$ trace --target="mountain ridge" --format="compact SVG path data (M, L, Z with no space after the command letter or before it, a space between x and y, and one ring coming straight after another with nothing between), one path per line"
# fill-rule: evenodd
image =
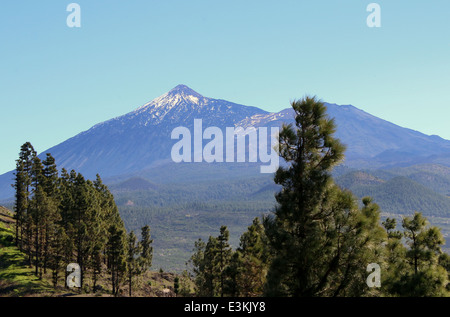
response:
M182 126L192 129L195 119L202 119L204 126L231 127L271 127L294 122L294 111L289 108L276 112L269 112L256 107L242 105L225 100L206 97L185 85L178 85L168 92L125 114L97 124L92 127L41 153L51 153L55 158L59 168L74 169L91 179L98 173L104 178L134 173L170 162L170 151L175 141L171 139L171 132L175 127ZM337 125L336 135L347 147L345 165L357 168L372 168L402 165L408 166L418 162L427 163L439 163L450 167L450 141L434 136L428 136L417 131L401 127L372 115L351 105L339 105L325 102L329 116L335 118ZM0 175L0 199L10 197L12 192L9 186L12 182L12 172Z

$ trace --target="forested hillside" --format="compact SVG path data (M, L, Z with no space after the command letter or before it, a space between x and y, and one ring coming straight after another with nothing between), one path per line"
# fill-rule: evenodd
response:
M49 282L55 291L61 288L74 288L83 293L105 293L105 276L109 277L110 295L117 296L122 293L125 280L131 297L134 280L148 271L151 266L153 252L149 226L142 226L141 239L139 243L133 231L127 234L113 197L98 175L95 181L86 180L82 175L73 170L69 173L64 169L59 173L54 159L49 152L44 161L40 160L31 144L27 142L21 148L17 165L14 184L15 192L14 220L3 233L6 248L14 254L3 253L5 260L11 261L15 253L17 258L17 266L20 271L23 266L33 268L34 277L44 284ZM8 223L8 219L2 219L2 223ZM10 234L12 228L14 232L14 237Z
M216 232L219 226L226 225L230 232L230 244L234 247L238 246L240 236L252 222L253 218L268 214L276 206L275 194L282 188L273 182L273 176L261 175L257 177L248 177L250 166L240 166L242 177L231 176L227 178L227 165L208 166L208 164L193 164L191 170L174 167L174 171L164 178L164 171L168 166L142 174L131 179L117 182L110 187L125 224L129 230L135 230L143 223L151 223L154 237L155 256L154 261L155 268L163 267L165 269L180 271L184 269L184 264L193 248L189 242L193 239L206 238ZM417 211L427 216L432 224L442 228L444 236L448 241L445 248L450 244L450 227L447 223L450 216L450 198L443 195L410 178L410 175L402 176L386 170L358 171L340 166L333 172L337 184L343 188L351 190L359 200L366 196L372 196L383 212L381 218L407 216ZM204 169L215 170L215 174L208 179L200 172ZM433 174L432 182L441 175Z
M42 161L28 141L21 147L14 177L15 200L13 213L0 207L0 259L0 294L8 296L72 296L76 295L89 296L274 296L290 297L307 296L449 296L450 257L444 248L448 227L449 198L445 195L447 175L445 167L430 165L371 171L357 171L340 165L344 158L345 146L334 135L336 128L334 121L328 117L325 104L310 96L292 103L296 118L295 125L284 125L279 136L279 154L284 161L272 178L265 175L254 176L245 163L237 167L243 171L241 177L227 173L228 166L224 164L208 166L220 180L212 179L197 171L206 165L197 165L191 170L180 168L180 173L167 176L161 165L158 173L150 174L150 170L130 178L117 178L114 185L107 187L98 174L93 182L75 171L58 170L56 162L49 152ZM436 192L430 185L436 176L442 192ZM370 270L375 270L372 280L367 277ZM443 230L435 225L441 222Z
M369 197L362 198L362 206L358 205L352 193L337 186L331 176L331 170L342 160L345 148L339 140L334 138L334 122L327 117L325 105L314 98L307 97L291 103L296 115L296 124L283 127L279 137L279 152L288 164L277 170L274 181L283 188L275 196L277 204L273 213L263 217L261 222L256 218L241 237L239 247L233 250L229 244L229 233L226 226L220 226L219 236L210 236L207 241L200 239L194 244L195 251L190 260L194 272L196 289L203 296L289 296L297 297L326 296L449 296L450 256L441 250L444 240L439 228L431 226L421 213L415 212L412 216L403 218L400 231L394 218L381 219L379 206ZM377 181L372 177L359 177L364 183ZM367 278L367 272L375 272L374 278L372 274Z

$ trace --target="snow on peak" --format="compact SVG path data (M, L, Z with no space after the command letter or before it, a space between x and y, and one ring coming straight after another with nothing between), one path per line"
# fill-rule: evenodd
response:
M185 85L179 85L168 92L156 98L132 112L132 116L137 116L144 113L153 123L161 122L168 113L183 112L187 110L189 111L195 108L204 106L208 104L210 99L204 97Z
M199 98L204 97L198 93L187 86L181 84L170 90L168 94L171 95L194 96L193 97Z
M164 94L156 98L135 110L137 112L141 112L144 110L159 108L164 108L167 110L169 110L175 106L183 104L193 104L197 105L204 104L206 98L196 92L190 88L185 85L178 85L167 93Z

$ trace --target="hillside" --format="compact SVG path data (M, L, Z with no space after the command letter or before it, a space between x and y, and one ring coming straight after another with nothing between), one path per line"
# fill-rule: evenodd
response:
M22 253L14 246L13 225L15 222L12 217L12 213L4 207L0 206L0 296L53 296L55 292L48 282L40 280L33 274L33 269L26 264L26 256Z
M0 297L95 297L107 297L111 296L106 289L102 289L102 285L106 285L110 283L107 278L103 278L99 283L100 287L96 294L92 293L85 293L81 294L76 290L69 290L59 286L56 289L51 286L51 274L44 275L42 281L34 275L34 269L28 266L25 254L19 251L14 245L13 225L15 222L10 211L7 208L0 206ZM161 272L147 272L141 279L139 290L135 290L133 296L140 297L161 297L174 296L173 290L174 280L177 275L173 273ZM128 287L124 286L122 296L126 296Z
M127 230L136 230L139 235L139 228L145 223L150 224L154 241L154 260L153 270L162 267L166 270L180 272L185 268L184 264L189 258L192 252L193 244L198 238L207 239L209 235L215 234L219 226L226 225L230 231L230 242L234 247L238 246L240 236L252 222L254 218L270 212L275 203L273 195L273 181L268 175L251 178L237 178L223 179L219 182L213 179L209 180L199 180L194 183L187 184L182 182L160 184L157 191L149 190L126 191L114 190L114 186L110 187L114 196ZM268 191L257 193L261 189L271 189Z
M240 236L255 217L272 212L276 203L273 195L280 189L274 183L271 175L263 175L251 178L245 174L246 168L242 167L243 176L226 178L221 174L226 174L226 165L215 168L215 178L208 179L199 177L195 178L195 183L190 182L197 175L196 164L191 171L178 166L180 173L174 173L164 179L164 168L142 174L149 177L149 182L159 183L158 190L113 191L122 217L128 230L137 230L142 223L150 223L155 241L154 269L161 267L168 270L182 270L192 251L192 242L199 238L206 239L209 235L214 234L219 226L227 225L230 230L230 243L236 247ZM341 167L336 170L335 180L340 186L352 190L357 197L361 198L368 195L373 196L375 202L379 204L384 214L397 215L411 215L415 211L422 211L430 220L432 224L442 227L447 238L450 231L447 222L450 217L450 199L410 179L384 171L378 171L379 175L390 176L383 178L365 171L355 171Z
M386 181L375 177L373 182L363 182L355 175L366 175L369 180L372 175L365 173L357 172L336 178L336 182L342 187L350 190L358 197L371 196L380 206L383 211L398 214L408 214L414 211L418 211L428 216L450 216L450 198L437 193L430 189L409 178L402 176L397 176Z
M10 210L3 206L0 206L0 222L2 222L6 229L7 228L10 229L15 222L15 221L13 218L13 214Z
M154 184L140 177L134 177L127 180L117 184L111 185L111 189L117 191L115 192L122 191L126 191L147 190L156 190L158 189L157 185Z
M418 165L414 165L409 167L397 168L387 170L394 175L404 176L437 192L443 195L450 197L450 167L436 164L422 164Z

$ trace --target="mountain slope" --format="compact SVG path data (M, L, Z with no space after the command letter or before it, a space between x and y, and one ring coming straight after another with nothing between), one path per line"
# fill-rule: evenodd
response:
M437 136L429 136L414 130L404 128L369 114L351 105L340 105L325 103L328 115L335 120L337 127L336 136L347 146L345 164L355 168L379 168L393 166L407 166L420 163L437 163L450 166L450 142ZM294 123L294 110L286 109L280 112L263 115L257 115L243 121L243 126L274 126L284 123Z
M367 196L372 197L376 203L380 206L382 211L395 214L410 214L417 210L427 216L439 216L450 217L450 198L442 195L404 176L397 176L389 180L385 181L366 173L353 172L336 178L336 183L343 188L348 189L356 196L360 198ZM365 176L363 179L361 175Z
M160 162L170 161L170 151L175 142L171 138L171 133L174 128L180 126L192 128L195 120L201 118L204 126L215 126L222 127L231 126L245 118L256 113L263 114L268 113L257 108L235 104L227 101L203 97L186 86L179 85L167 93L130 113L99 124L47 151L53 154L61 166L72 168L83 173L88 177L92 177L98 172L104 177L113 176L137 171L154 166Z
M170 155L171 149L176 140L171 140L171 132L175 127L184 126L192 130L194 119L203 119L203 129L209 126L216 126L220 128L241 126L245 127L279 126L283 123L292 123L294 116L292 109L286 109L276 113L270 113L255 107L246 106L219 99L208 98L203 96L184 85L179 85L167 93L125 115L100 123L68 140L47 150L56 158L59 168L74 169L91 179L98 173L105 179L111 177L134 174L163 165L172 167ZM366 113L352 106L342 106L326 103L330 117L334 117L338 127L336 135L347 145L345 165L353 167L364 168L410 165L423 162L437 162L450 166L450 142L435 136L427 136L416 131L400 127ZM11 184L13 177L12 172L0 176L0 199L4 199L12 196ZM234 164L229 164L228 174L241 173L234 170ZM193 164L187 164L185 168L192 168ZM206 170L204 177L208 177Z

